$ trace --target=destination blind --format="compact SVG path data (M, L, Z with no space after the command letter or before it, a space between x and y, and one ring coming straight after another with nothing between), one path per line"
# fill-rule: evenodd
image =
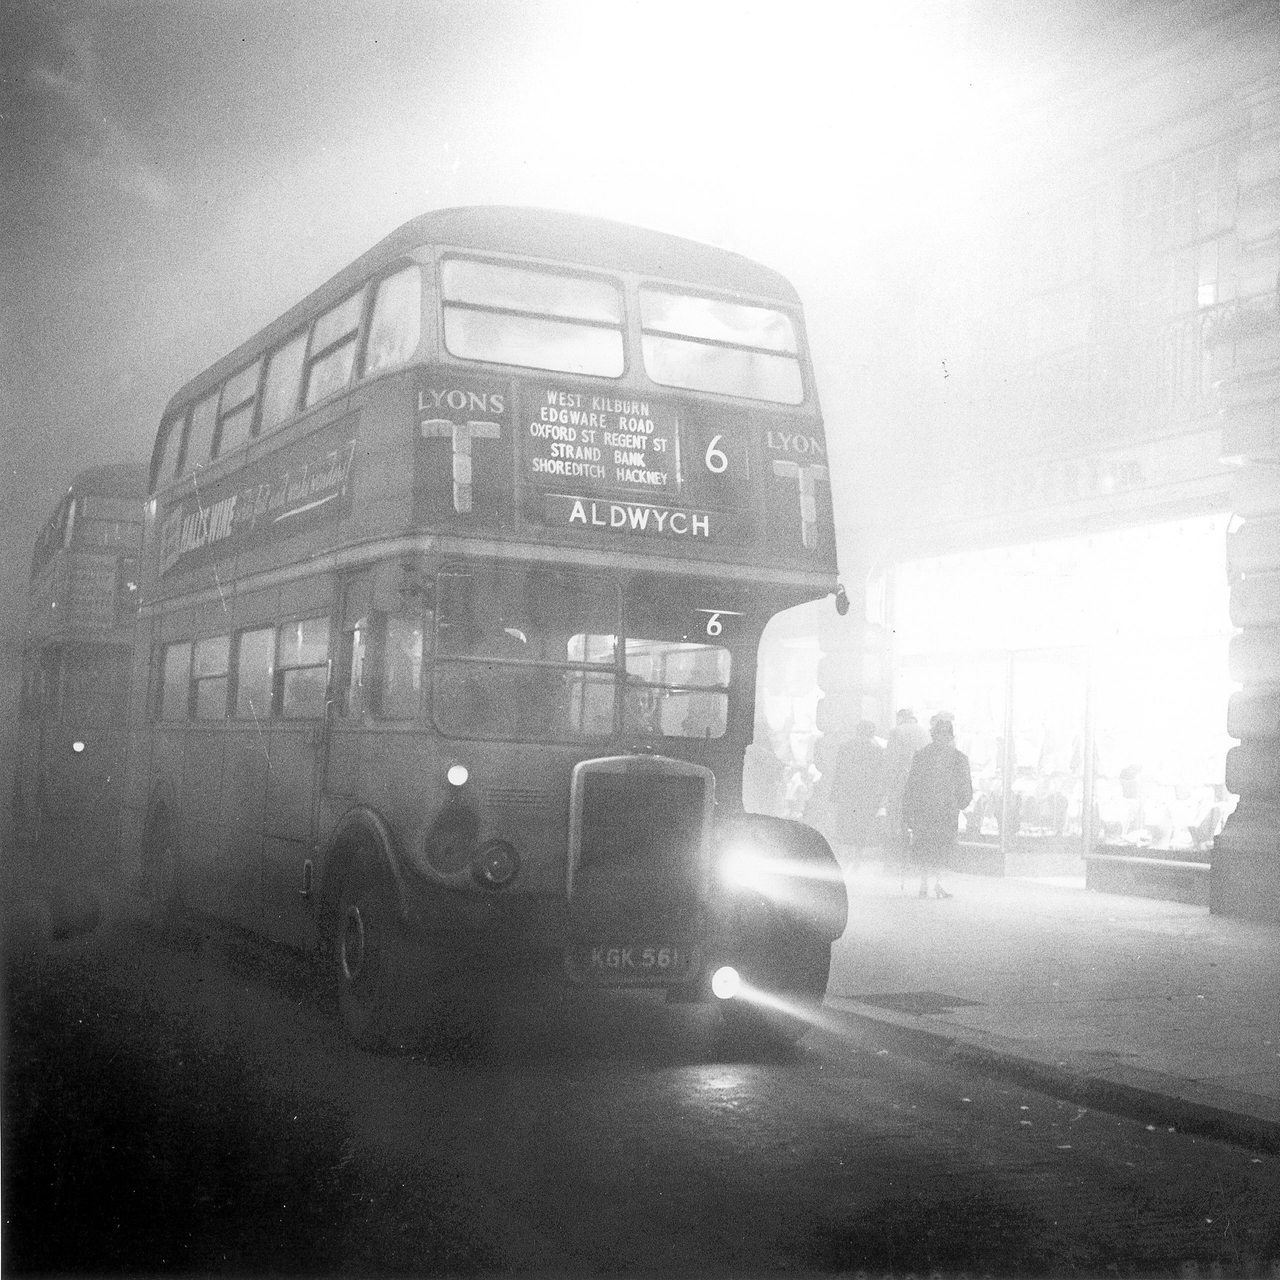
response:
M564 487L566 483L598 492L627 492L671 495L680 492L679 424L675 408L638 397L604 394L550 385L536 389L525 401L522 431L526 480L543 487Z

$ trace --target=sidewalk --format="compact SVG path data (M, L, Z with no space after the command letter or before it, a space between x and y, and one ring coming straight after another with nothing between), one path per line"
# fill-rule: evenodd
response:
M1098 1108L1136 1113L1147 1120L1280 1152L1280 926L1211 916L1205 907L1097 893L1046 882L953 874L943 878L952 900L918 899L918 876L906 880L873 864L846 872L850 893L849 927L833 948L827 1010L859 1021L888 1046L902 1052L947 1057Z

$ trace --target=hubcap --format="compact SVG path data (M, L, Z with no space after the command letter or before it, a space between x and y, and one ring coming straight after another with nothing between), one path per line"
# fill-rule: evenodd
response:
M341 953L341 959L344 977L349 982L356 982L365 966L365 931L363 918L359 905L353 904L348 907L344 922Z

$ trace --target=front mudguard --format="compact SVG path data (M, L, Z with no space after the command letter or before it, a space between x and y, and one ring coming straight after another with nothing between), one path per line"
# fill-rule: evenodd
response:
M713 863L715 870L714 898L726 901L751 889L751 883L734 882L733 858L745 856L753 861L761 872L757 894L770 902L774 910L797 928L831 943L843 935L848 923L848 893L840 865L825 838L813 828L795 820L745 813L732 816L719 826L713 840Z
M712 890L706 972L709 976L721 965L733 965L751 985L785 996L820 1002L828 982L831 944L844 933L848 918L847 892L839 864L822 834L796 821L744 813L728 820L718 829L713 846L714 881ZM751 874L741 874L741 858Z

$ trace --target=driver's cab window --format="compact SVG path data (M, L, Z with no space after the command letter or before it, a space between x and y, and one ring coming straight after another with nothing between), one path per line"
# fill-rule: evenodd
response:
M678 588L668 579L644 576L632 581L626 597L624 665L625 679L622 713L624 731L665 737L718 739L727 733L733 657L729 642L743 629L746 612L731 594L718 589L713 595L700 587Z

